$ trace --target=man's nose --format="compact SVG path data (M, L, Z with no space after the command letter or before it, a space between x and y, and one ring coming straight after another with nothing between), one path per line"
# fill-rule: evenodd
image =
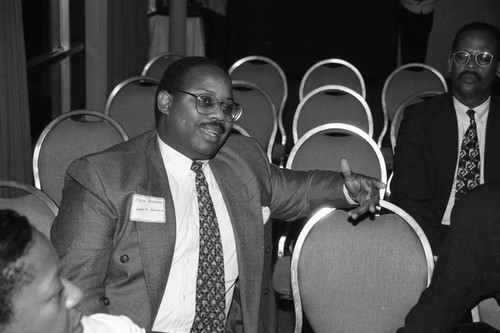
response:
M476 61L476 57L472 55L471 55L469 60L465 67L475 69L479 68L478 67L478 65Z
M224 106L223 104L219 102L214 109L209 115L210 120L211 119L215 119L220 121L224 121L227 119L223 110Z

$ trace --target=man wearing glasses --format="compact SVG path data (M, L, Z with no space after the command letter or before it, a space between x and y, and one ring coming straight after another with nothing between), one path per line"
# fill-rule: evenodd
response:
M63 275L69 278L85 292L80 307L84 314L99 312L126 315L141 327L158 332L219 332L232 331L235 315L242 323L243 332L276 332L276 324L273 289L271 283L272 235L270 217L291 220L307 216L322 205L349 207L356 202L360 205L349 213L353 219L369 211L374 212L379 199L379 190L386 185L376 180L351 172L346 161L342 162L342 173L321 171L303 172L284 170L270 164L255 140L239 135L230 135L232 125L243 113L242 107L232 99L232 85L228 72L204 57L186 57L170 65L164 74L157 92L155 109L157 129L100 153L77 160L68 168L60 210L52 229L52 240L61 258Z
M454 38L448 64L452 84L451 93L446 93L424 102L410 106L406 109L399 131L395 151L394 174L392 185L392 200L416 219L429 239L434 255L438 256L450 224L450 215L455 202L461 199L471 189L481 184L500 181L500 99L491 95L496 77L500 76L500 66L498 60L500 49L500 39L498 29L491 25L480 22L466 24L459 30Z

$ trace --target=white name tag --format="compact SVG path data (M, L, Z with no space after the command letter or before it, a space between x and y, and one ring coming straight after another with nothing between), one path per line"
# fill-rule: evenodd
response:
M145 222L162 223L166 223L165 202L165 198L146 196L144 195L134 194L132 200L130 215L130 219L134 221Z

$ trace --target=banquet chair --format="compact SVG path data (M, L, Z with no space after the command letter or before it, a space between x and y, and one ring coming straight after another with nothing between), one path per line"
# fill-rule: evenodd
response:
M481 322L485 323L498 330L500 330L500 307L495 298L491 297L485 299L478 303L476 307L472 309L472 316L473 322Z
M160 81L154 77L138 76L127 79L116 85L110 94L107 101L104 113L117 121L123 128L130 139L149 130L155 128L155 114L156 92Z
M342 59L330 58L318 62L310 67L301 79L299 90L299 99L301 100L310 92L319 87L327 85L341 85L350 88L360 94L365 100L366 96L366 88L364 79L359 70L352 64Z
M169 52L164 52L154 57L150 60L147 63L144 67L141 74L143 76L148 76L156 78L157 80L161 80L164 72L168 67L172 63L184 57L183 55L177 53Z
M387 171L384 159L381 151L374 140L366 133L362 130L352 125L340 123L328 123L312 129L302 136L299 140L293 147L289 155L286 166L287 169L303 171L315 170L340 171L341 160L345 158L348 162L352 171L357 173L376 178L385 183L387 182ZM285 237L286 241L279 243L286 246L290 244L292 248L298 232L303 227L298 223L294 223L294 225L289 227L281 237ZM380 198L384 198L386 189L380 189ZM283 248L278 248L278 253L283 253L287 250Z
M349 332L364 333L392 333L404 325L404 318L420 297L421 292L429 285L434 265L431 249L427 239L422 230L412 217L394 204L381 200L380 205L385 213L375 215L357 223L350 221L345 211L332 208L322 208L309 219L299 236L291 259L291 280L295 310L295 333L301 333L304 315L315 333L345 333Z
M287 169L304 171L315 170L341 171L340 166L342 158L347 159L352 171L376 178L385 183L387 179L387 171L381 151L374 140L364 131L352 125L340 123L328 123L312 129L303 135L293 147L289 155L286 166ZM274 286L278 299L291 299L290 268L290 254L294 251L298 235L308 218L292 223L287 223L285 227L277 237L277 248L278 258L273 273ZM380 198L384 198L385 189L380 189Z
M118 143L128 140L127 135L121 126L112 118L101 112L86 110L75 110L60 115L47 125L39 137L34 150L33 161L33 169L35 186L49 196L58 206L61 201L63 184L66 170L70 163L82 156L104 150Z
M396 145L398 131L402 120L404 116L404 112L407 107L414 104L427 100L443 93L442 91L434 90L426 90L428 91L423 91L412 95L407 98L399 105L393 118L391 123L390 132L391 145L393 153Z
M346 158L353 172L359 173L376 178L386 183L387 179L387 173L385 163L381 152L375 141L364 131L352 125L341 123L328 123L314 128L310 130L301 137L293 147L287 161L286 168L294 170L312 170L316 169L321 170L340 171L341 160ZM381 189L381 198L383 198L385 189Z
M236 134L239 134L244 136L251 137L249 133L242 127L239 125L235 123L234 123L232 127L232 132Z
M364 98L352 89L338 85L328 85L317 88L310 92L301 100L296 109L292 125L293 140L295 144L308 130L326 123L344 123L354 125L368 133L370 137L373 135L373 120L370 108Z
M241 80L253 82L265 90L271 98L277 110L278 128L281 139L281 146L285 147L287 139L285 129L283 123L283 113L288 94L288 88L287 79L283 70L276 62L264 56L253 55L239 59L230 66L229 73L233 80Z
M58 213L58 207L53 200L40 190L28 184L15 181L0 180L0 209L9 209L15 211L29 220L32 225L36 227L39 231L50 239L50 231L53 221Z
M405 99L414 94L422 91L431 90L436 90L444 92L448 92L448 87L444 78L440 72L434 68L428 65L419 63L411 63L400 66L387 77L384 83L381 96L382 108L384 120L383 127L378 139L378 144L380 147L389 127L389 124L392 120L396 112L397 108Z
M273 158L272 155L277 129L277 115L274 103L268 93L255 83L249 81L233 80L233 100L243 106L244 110L240 118L235 123L245 129L249 135L257 140L263 150L267 155L271 162Z

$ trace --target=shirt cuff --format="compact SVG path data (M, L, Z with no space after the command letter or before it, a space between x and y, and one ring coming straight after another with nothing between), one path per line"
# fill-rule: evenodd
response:
M346 199L350 205L358 205L358 204L354 199L354 198L347 189L344 183L343 188L343 192Z
M139 327L132 322L128 317L124 316L116 316L105 314L98 313L100 314L94 314L90 316L83 316L81 321L83 328L83 333L147 333L144 329Z

